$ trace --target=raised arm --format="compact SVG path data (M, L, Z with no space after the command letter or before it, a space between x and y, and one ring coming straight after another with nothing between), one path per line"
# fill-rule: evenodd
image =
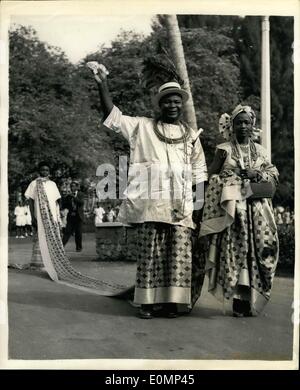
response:
M107 82L107 78L108 72L104 66L93 61L87 63L87 66L93 71L95 79L98 85L100 100L101 104L103 108L104 116L103 125L109 129L117 133L121 133L126 139L130 144L133 136L135 134L141 120L145 120L143 118L127 116L122 113L113 103L109 92Z
M104 116L104 120L108 117L112 110L114 105L113 104L109 91L107 83L107 75L108 73L104 66L96 63L94 62L90 62L86 64L92 71L94 75L95 81L97 82L100 100L101 105L103 109Z
M110 95L106 79L102 81L98 81L97 79L101 79L96 75L95 74L95 78L97 82L101 105L102 105L104 116L104 120L108 117L113 108L113 103L111 98Z

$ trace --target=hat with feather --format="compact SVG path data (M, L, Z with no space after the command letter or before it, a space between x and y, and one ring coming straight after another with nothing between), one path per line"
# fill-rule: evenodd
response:
M184 103L189 99L189 93L182 88L183 81L179 75L174 64L167 54L163 55L159 55L155 57L149 57L144 60L143 65L143 79L145 87L149 89L155 89L155 93L152 98L152 102L155 108L159 110L159 103L163 97L172 94L176 94L180 95Z

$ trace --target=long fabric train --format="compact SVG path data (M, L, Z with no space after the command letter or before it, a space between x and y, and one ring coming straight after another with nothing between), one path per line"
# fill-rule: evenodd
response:
M110 297L119 297L131 301L133 300L135 285L121 285L93 278L82 274L75 269L66 255L62 242L59 225L54 219L51 212L48 199L41 180L37 179L36 183L37 197L37 210L38 238L35 243L34 247L46 270L50 278L55 282L95 294ZM201 294L205 273L204 248L202 248L201 243L197 238L198 234L193 231L192 238L193 253L192 266L191 295L191 305L178 305L178 311L183 313L191 311ZM10 264L11 268L23 269L28 268L18 264Z
M123 296L130 295L133 290L133 286L127 286L111 283L93 278L82 274L74 269L65 253L61 237L58 223L54 220L50 209L48 200L41 180L37 180L37 198L39 210L37 214L38 234L39 244L43 262L46 270L52 280L59 283L85 291L104 296Z

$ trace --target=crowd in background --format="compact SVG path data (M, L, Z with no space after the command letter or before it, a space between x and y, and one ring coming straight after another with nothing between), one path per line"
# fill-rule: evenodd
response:
M295 256L295 220L294 211L291 211L289 207L276 206L274 209L275 221L276 221L279 240L279 245L280 249L279 256L279 265L293 269Z
M78 181L81 191L85 194L84 209L85 224L93 224L96 226L104 222L115 222L117 218L119 210L119 204L115 204L111 199L99 201L96 194L96 183L88 179ZM28 203L21 191L19 191L15 197L15 207L10 213L10 230L16 230L16 238L24 238L32 235L31 216ZM285 230L294 224L294 212L289 207L277 206L274 209L275 220L279 230ZM72 179L67 177L61 184L59 188L62 198L61 204L63 204L63 199L71 193L70 186ZM68 210L61 208L61 216L62 226L65 227L67 218Z
M289 210L291 209L288 207L285 208L281 206L276 206L274 209L274 213L277 226L285 225L289 225L294 223L294 212Z
M104 222L115 222L117 218L119 210L119 204L114 203L111 199L99 201L96 194L96 183L88 178L83 180L77 180L79 188L84 194L84 223L87 225L96 226ZM32 218L27 200L24 195L20 188L11 200L14 203L9 210L9 221L10 231L15 231L16 238L25 238L33 235ZM62 179L58 186L61 195L60 206L62 229L66 228L67 221L68 209L64 208L64 200L71 192L70 184L71 186L72 178Z
M33 235L32 226L32 219L29 207L28 201L23 202L19 201L14 210L15 223L16 229L16 238L25 238Z
M94 227L98 226L105 222L114 222L117 220L120 204L110 199L99 201L96 194L96 183L92 180L87 179L78 181L81 191L85 194L84 205L84 219L85 231L93 231ZM286 266L293 266L294 262L294 251L295 217L294 212L290 207L276 206L274 209L275 220L277 225L280 247L280 253L279 264ZM16 195L10 200L13 202L9 211L9 229L12 234L16 234L16 238L23 238L32 237L34 233L34 229L32 226L32 219L29 207L28 202L24 197L23 191L18 191ZM62 197L60 204L63 205L63 199L71 193L70 185L73 179L69 178L63 181L58 187ZM68 209L61 208L61 224L63 233L67 223Z

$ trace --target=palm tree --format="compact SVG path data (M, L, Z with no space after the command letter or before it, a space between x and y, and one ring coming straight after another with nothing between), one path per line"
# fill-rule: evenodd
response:
M184 53L181 37L181 35L176 15L164 15L164 24L167 29L170 47L170 51L180 76L184 82L184 89L189 93L190 97L185 106L184 112L185 120L192 128L197 129L197 124L194 106L187 70Z

